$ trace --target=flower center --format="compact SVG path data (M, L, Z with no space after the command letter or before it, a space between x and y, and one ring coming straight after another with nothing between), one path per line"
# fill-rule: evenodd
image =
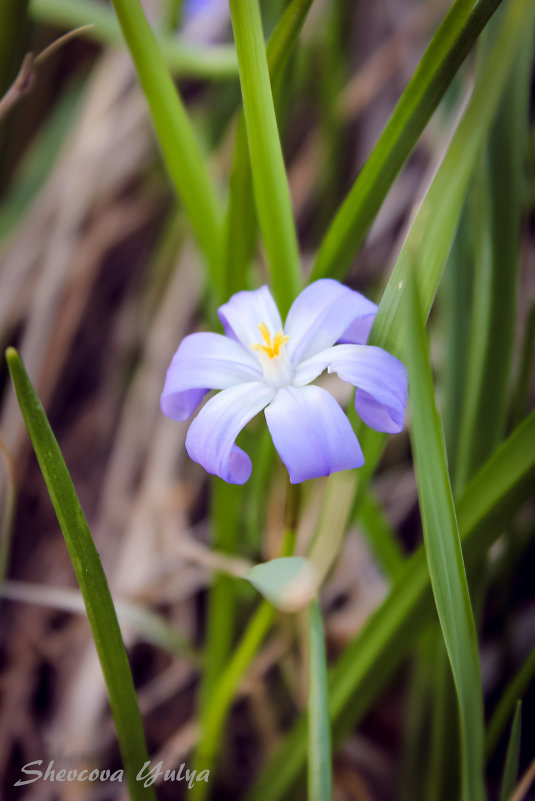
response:
M279 358L281 347L291 338L284 335L282 330L279 330L272 338L269 330L267 326L263 321L258 326L265 344L255 343L251 345L251 348L256 351L261 351L267 354L270 359Z
M251 344L251 348L257 352L264 371L264 379L265 383L277 388L289 385L292 381L294 376L294 372L287 358L285 350L283 346L289 341L290 337L285 335L281 329L272 337L268 327L263 321L258 326L261 333L264 344L258 343Z

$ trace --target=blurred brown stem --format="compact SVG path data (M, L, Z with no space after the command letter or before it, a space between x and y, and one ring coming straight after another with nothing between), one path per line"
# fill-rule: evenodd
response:
M25 55L18 73L15 79L7 91L0 100L0 121L7 116L12 107L24 96L30 92L33 87L38 68L54 53L66 43L93 25L85 25L69 32L62 36L47 47L42 52L36 56L30 52Z

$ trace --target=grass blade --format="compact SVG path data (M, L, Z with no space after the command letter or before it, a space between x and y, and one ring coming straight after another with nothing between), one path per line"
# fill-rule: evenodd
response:
M505 728L515 706L518 701L526 691L535 674L535 648L534 646L519 671L508 685L503 695L497 705L492 715L487 728L486 737L486 751L487 757L490 757L498 743L501 735Z
M219 681L203 711L202 727L195 764L195 768L199 774L202 770L213 770L214 765L225 720L239 682L265 637L272 623L275 610L270 603L263 601L248 624L246 631L239 643L221 676ZM196 782L191 791L191 798L195 801L204 801L209 790L207 782Z
M462 798L466 801L477 801L486 797L483 782L483 713L482 690L476 628L471 604L447 463L442 426L436 406L428 345L422 316L414 286L414 297L408 309L407 322L409 330L410 352L409 368L410 382L409 390L412 410L411 439L414 457L427 563L438 615L457 691L460 715L462 762Z
M521 737L521 702L518 700L513 720L506 754L500 796L500 801L508 801L516 787L519 766Z
M516 58L499 111L490 132L487 146L474 187L473 212L476 243L474 256L475 270L473 297L472 324L467 340L470 344L467 371L471 381L466 381L458 445L458 462L455 478L456 491L462 489L468 479L487 458L504 435L509 397L509 385L516 323L517 285L522 207L521 192L528 127L528 110L532 53L532 33L528 28L518 47ZM492 23L500 23L504 9L500 10ZM487 67L486 60L481 67L482 73ZM492 24L492 33L500 28Z
M206 257L210 278L216 297L222 299L223 284L221 270L222 229L219 203L196 138L185 109L164 62L157 43L138 0L112 0L149 106L154 126L169 176L184 206L200 247Z
M201 709L209 702L213 690L228 658L234 635L235 599L235 579L221 573L214 575L208 600L204 654L204 665L200 694L200 703ZM239 529L240 511L243 494L242 487L226 483L215 477L212 483L212 514L213 526L212 547L218 551L230 554L236 553L237 535Z
M433 38L388 122L384 131L329 228L321 246L311 276L311 280L328 276L340 278L344 277L396 176L414 147L423 130L455 74L487 22L499 4L500 0L468 0L456 0Z
M470 297L472 272L471 229L471 222L466 206L461 215L440 286L438 300L440 319L440 335L445 343L445 350L439 366L439 379L444 400L443 407L443 419L450 474L455 475L458 447L458 429L464 400L466 383L467 344L470 330Z
M247 269L252 258L256 240L256 215L245 118L242 111L238 120L230 178L230 189L225 224L225 257L226 297L245 288ZM269 73L272 86L280 80L308 13L313 0L292 0L279 21L268 42L266 49Z
M240 115L236 131L232 163L229 179L229 194L224 227L224 260L225 294L228 298L236 292L247 288L248 269L253 257L257 236L257 218L255 209L252 176L250 166L245 118Z
M272 624L275 613L275 609L269 602L265 601L258 606L256 611L249 621L246 628L221 674L209 700L202 709L202 715L195 767L198 773L204 770L213 770L226 717L232 703L238 684L258 650ZM285 531L281 552L282 557L291 555L295 546L295 532L293 526ZM197 782L193 787L192 798L196 801L204 801L208 792L208 785L204 782Z
M429 314L458 222L467 188L483 146L487 133L496 113L502 93L516 57L518 42L523 39L526 21L534 16L534 9L528 0L514 0L510 4L499 36L493 48L485 76L475 87L472 98L436 175L422 203L400 253L382 298L368 343L382 347L405 360L407 350L403 316L410 276L414 273L425 316ZM328 478L329 496L338 494L338 488L354 498L353 505L357 506L384 448L386 437L373 431L357 421L355 429L367 461L361 470L352 472L349 479L341 474ZM353 421L356 416L352 408L348 414ZM336 535L340 540L345 532L339 531Z
M363 499L358 509L357 521L363 528L372 551L385 576L392 581L401 573L405 559L403 551L397 540L397 536L372 490L370 488L364 495Z
M330 728L328 709L328 690L326 656L322 616L318 601L313 601L308 609L309 682L308 709L308 801L330 801L332 797L332 774Z
M512 406L512 419L513 425L517 425L528 412L529 406L530 381L534 362L535 346L535 299L532 303L527 317L520 355L518 371Z
M422 755L429 751L430 715L430 701L432 689L431 673L433 666L433 658L436 647L436 634L437 626L429 626L417 642L409 667L410 673L406 704L399 788L399 801L424 801L424 784L422 780ZM443 641L441 637L442 648L444 649Z
M267 256L271 286L283 318L301 288L300 268L298 246L289 191L275 114L258 0L230 0L230 7L237 50L256 205Z
M487 68L476 84L472 97L447 151L420 207L402 248L382 298L372 333L372 342L403 356L405 350L403 317L408 299L410 277L413 272L426 318L430 310L447 256L449 252L467 189L517 56L518 50L535 15L535 6L528 0L513 0L508 6L504 21L489 58Z
M430 722L430 730L425 744L421 743L428 756L427 773L423 798L438 801L446 801L459 795L459 775L461 761L458 754L459 728L456 693L449 661L442 633L439 626L435 626L433 630L435 650L432 659L427 667L430 675L430 691L427 706ZM419 758L421 766L422 752L420 752Z
M384 601L372 615L357 636L348 646L329 674L330 711L335 743L348 733L363 716L406 656L415 641L432 617L432 599L429 576L422 547L406 561L403 572ZM478 562L502 531L504 525L531 495L535 474L535 412L533 412L496 451L474 477L457 503L457 514L465 558L469 569ZM302 718L281 745L248 797L248 801L278 801L289 796L303 775L306 759L306 723Z
M18 354L12 347L6 351L7 362L23 417L62 531L83 598L106 685L124 766L128 788L133 801L155 799L154 789L136 781L136 775L148 759L142 724L126 650L122 638L107 581L101 562L60 450L41 404Z

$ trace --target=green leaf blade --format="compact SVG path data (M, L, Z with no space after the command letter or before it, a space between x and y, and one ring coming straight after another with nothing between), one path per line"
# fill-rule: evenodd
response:
M533 9L527 0L515 0L509 6L502 30L494 46L484 78L476 85L471 100L448 149L420 207L399 255L382 297L368 343L384 348L404 360L407 353L406 335L403 317L410 277L414 274L425 316L429 315L460 216L466 191L490 126L496 114L501 95L515 60L518 45L525 35L525 18L533 15ZM386 438L356 421L355 429L366 458L364 468L352 475L355 508L362 501L362 494L384 448ZM338 475L329 477L328 484L335 490L345 480ZM354 419L353 411L349 411L350 419Z
M535 645L518 672L509 683L491 716L486 733L486 756L491 756L506 726L515 706L528 688L535 675Z
M450 83L483 28L499 4L500 0L483 0L477 3L465 0L456 0L432 40L387 124L383 133L334 219L321 245L310 280L328 276L343 279L365 236L392 184Z
M256 205L267 255L271 286L283 318L301 288L300 264L297 239L289 191L275 114L258 0L231 0L230 5L239 66Z
M256 239L256 229L257 221L245 118L242 111L238 121L231 169L229 198L225 221L225 259L226 297L247 287L247 270L253 255ZM292 0L279 21L268 42L266 50L270 78L272 86L280 81L313 0Z
M520 757L521 735L521 711L522 705L518 700L513 720L505 759L500 796L500 801L509 801L515 789L517 780Z
M335 744L348 734L363 716L406 656L424 627L432 618L432 599L429 577L422 547L405 562L403 570L388 595L348 646L330 672L329 680L331 720L334 728ZM503 526L531 495L535 474L535 412L533 412L495 452L471 481L457 504L457 515L464 555L468 569L477 564L502 531ZM305 722L302 718L283 742L248 796L248 801L278 801L289 796L302 777L306 758Z
M468 336L469 350L467 370L470 380L466 385L458 440L458 465L454 480L457 493L475 471L485 461L504 435L509 399L509 387L516 325L520 239L522 211L521 190L527 139L529 113L530 67L532 56L532 33L528 28L519 46L498 114L490 131L485 152L480 164L473 190L474 196L471 205L475 243L474 256L475 269L471 329ZM503 15L501 9L490 28L489 37L500 29ZM486 60L480 68L486 70Z
M222 246L222 226L220 205L184 105L166 67L157 43L138 0L113 0L114 7L149 106L154 126L169 176L178 195L183 203L200 247L205 255L212 284L217 297L222 299L223 283L221 266Z
M410 347L409 388L412 411L411 439L414 457L427 563L438 615L456 687L460 710L462 761L462 798L466 801L481 801L485 796L483 781L483 713L482 690L476 630L466 576L446 457L442 427L435 402L428 346L421 312L414 287L414 297L407 314Z
M148 759L142 723L127 655L107 581L101 562L60 450L41 404L17 352L12 348L7 348L6 357L21 411L61 528L83 598L105 681L122 757L129 791L133 801L155 801L154 789L136 781L136 775Z
M414 274L423 311L426 317L430 311L457 225L468 185L481 152L488 132L497 112L499 104L515 61L519 45L524 39L526 28L535 18L535 7L527 0L513 0L508 7L502 28L490 55L487 68L476 84L469 104L459 124L448 149L418 211L384 292L371 334L371 341L402 357L406 351L406 338L403 314L409 300L410 277Z

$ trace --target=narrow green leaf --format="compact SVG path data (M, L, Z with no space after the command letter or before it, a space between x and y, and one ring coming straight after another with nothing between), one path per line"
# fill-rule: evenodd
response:
M196 138L185 109L163 60L161 53L138 0L112 0L149 106L154 126L169 176L185 208L201 249L206 257L212 288L217 298L222 299L223 285L221 270L222 231L219 203Z
M432 616L433 610L431 589L423 547L406 561L402 574L388 595L355 638L347 647L330 673L329 682L331 720L334 726L335 742L339 742L358 723L397 669ZM477 564L514 513L531 496L535 474L535 412L533 412L494 453L472 480L457 503L457 517L462 538L464 555L468 568ZM278 801L291 793L303 775L306 759L306 723L302 718L281 745L248 797L248 801Z
M509 397L509 384L516 322L517 284L522 209L521 192L528 127L528 110L533 42L532 32L527 28L517 47L516 57L496 119L490 131L486 151L480 165L474 187L473 207L475 244L475 272L471 329L468 336L469 350L467 370L470 380L466 384L459 432L458 463L455 478L456 493L460 490L472 474L488 457L504 435ZM505 8L499 11L492 23L501 23ZM481 69L482 75L487 70L485 59ZM491 25L492 32L501 28Z
M136 781L136 775L148 759L142 723L127 655L122 638L107 581L101 562L60 450L38 397L27 375L19 355L12 347L6 351L7 362L23 417L62 531L83 598L105 681L122 757L130 796L135 801L155 799L154 789Z
M213 770L214 763L226 716L232 702L238 684L265 637L273 621L274 607L264 601L259 607L251 619L243 636L235 650L211 696L210 703L206 705L201 722L201 732L195 762L197 773L203 770ZM194 801L204 801L210 789L206 782L196 782L190 792L190 798Z
M528 412L529 406L530 381L535 360L534 358L535 350L535 300L533 300L527 317L523 340L520 355L518 371L512 407L512 419L513 425L517 425Z
M368 343L377 345L405 359L407 350L403 316L409 277L414 273L425 316L429 314L461 212L467 187L499 103L502 92L516 56L516 46L525 34L525 20L535 13L528 0L514 0L509 6L502 30L493 48L485 75L475 87L472 98L436 175L422 203L400 253L383 295ZM328 498L337 494L337 489L344 485L344 491L354 497L353 507L357 508L386 443L385 435L373 431L357 420L352 407L349 414L361 443L366 460L364 467L351 473L349 481L353 486L347 486L348 480L343 474L335 474L328 479ZM338 542L343 537L344 531L336 529L335 534Z
M407 321L410 349L409 372L409 393L412 411L411 439L415 465L427 563L437 611L454 679L459 703L462 759L462 798L466 801L481 801L485 795L483 780L483 709L481 680L476 630L464 565L446 457L442 426L435 403L433 380L423 319L415 287L414 294L407 310Z
M451 81L485 25L501 0L456 0L434 36L387 124L384 131L333 221L321 245L310 280L328 276L344 278L369 228L400 169L409 155Z
M328 686L325 642L322 617L318 600L311 602L308 612L308 655L309 663L308 718L308 801L330 801L332 797L332 769L330 724L328 706Z
M289 59L293 51L313 0L292 0L288 4L278 23L270 37L266 48L266 52L271 83L276 85L281 79Z
M392 527L372 490L368 489L364 496L362 501L358 508L357 522L362 525L372 550L385 575L392 580L398 576L403 567L404 561L404 555Z
M431 625L420 636L409 664L410 675L404 715L405 719L402 741L403 754L399 787L399 801L427 801L427 796L424 796L424 783L422 779L422 768L423 756L429 748L430 717L433 711L430 702L432 698L432 683L430 674L432 669L433 654L436 647L436 639L437 625ZM441 636L442 648L444 649L443 640Z
M230 189L225 224L225 259L226 295L229 296L238 291L246 288L246 273L253 255L256 239L256 216L245 118L243 112L239 116L236 133L230 179ZM268 42L266 49L269 73L272 86L279 82L306 18L313 0L292 0L279 21Z
M248 270L254 254L257 236L257 217L255 208L252 177L250 165L246 126L243 114L241 114L237 124L229 183L229 195L225 219L224 234L224 262L225 296L229 297L238 291L247 289L247 280Z
M203 770L213 770L216 759L226 717L233 700L236 689L242 677L258 650L271 626L274 616L274 607L269 603L264 601L258 608L248 623L246 629L221 675L208 703L203 706L200 724L200 733L195 762L195 767L198 773ZM295 545L295 531L288 529L284 533L280 557L288 556L293 552ZM193 801L203 801L208 793L208 785L203 782L196 782L191 792ZM290 485L289 496L294 496L297 488Z
M324 232L336 211L340 201L340 187L346 185L346 169L347 130L341 122L340 99L344 89L344 84L349 80L350 65L353 60L351 34L347 24L348 18L348 9L345 3L335 2L329 5L324 16L322 36L315 44L309 58L322 64L322 69L318 73L315 83L317 126L317 134L321 142L322 155L319 173L314 191L317 205L312 224L319 232Z
M183 10L183 0L165 0L163 14L163 20L162 25L166 30L175 31L179 26L181 22Z
M244 448L250 454L255 467L248 484L248 494L244 509L244 539L242 543L245 555L258 553L262 542L262 535L268 502L266 488L271 480L273 473L273 466L276 454L267 426L263 426L260 433L252 444L251 450Z
M289 191L275 114L258 0L230 0L231 13L238 58L256 205L267 255L271 286L283 318L301 288L301 282L298 246Z
M397 354L404 354L405 338L403 317L408 297L409 277L414 273L423 310L426 318L431 307L459 218L468 186L516 59L518 49L526 34L526 29L535 18L535 5L529 0L511 0L503 24L489 58L487 68L476 83L471 99L446 153L421 205L402 248L382 298L372 333L373 342Z
M102 44L117 47L123 46L124 42L120 27L112 10L106 5L96 0L30 0L29 14L34 20L60 28L71 29L92 24L93 28L85 30L81 35ZM212 44L208 45L194 44L182 40L174 34L159 34L157 40L164 62L173 75L183 77L202 78L218 80L238 79L238 71L236 54L233 46Z
M470 295L473 260L470 243L471 237L471 220L465 207L460 218L439 289L439 337L445 344L443 355L438 368L438 376L443 398L443 419L450 474L455 475L458 445L459 425L466 389L467 342L469 341L470 321Z
M204 668L202 676L200 692L200 709L204 708L205 704L209 703L212 692L227 661L231 649L234 633L235 603L235 581L233 577L218 572L213 577L208 600L206 619L206 630L204 652ZM241 504L243 500L243 487L229 484L215 477L212 482L212 502L211 509L212 531L212 548L224 553L236 554Z
M506 755L502 780L500 796L500 801L509 801L509 800L515 789L517 781L520 755L521 735L521 701L518 701L516 707L511 729Z
M435 801L446 801L459 795L460 756L458 752L458 717L456 693L447 652L440 627L436 625L434 633L435 649L432 662L429 666L431 690L428 702L428 711L430 718L430 732L425 744L426 748L425 753L430 754L423 798ZM420 754L420 764L422 759L422 754Z
M496 747L516 704L528 688L535 675L535 648L534 646L519 671L509 683L498 703L492 715L487 728L485 745L487 757L491 756Z

